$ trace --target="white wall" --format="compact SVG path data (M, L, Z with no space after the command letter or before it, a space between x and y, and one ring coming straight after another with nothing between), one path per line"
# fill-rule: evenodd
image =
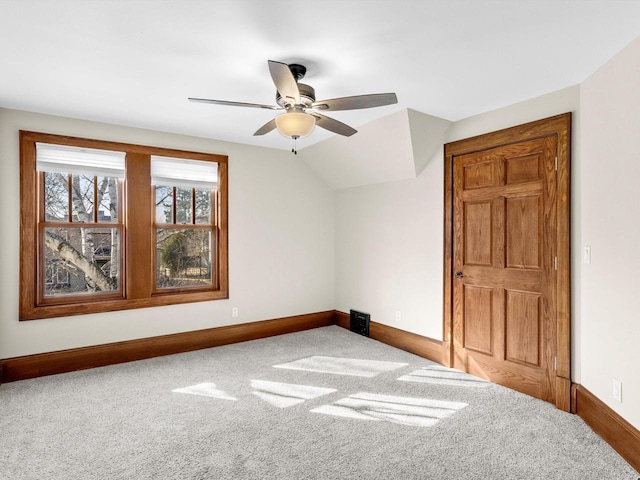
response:
M638 302L640 290L636 276L640 269L640 92L637 87L640 76L640 37L581 84L581 141L582 145L581 204L581 244L592 246L592 264L582 264L581 346L582 368L582 384L636 427L640 429L640 308ZM622 404L612 397L612 378L622 381ZM580 251L575 258L580 262Z
M334 309L334 221L333 192L302 162L289 152L85 121L0 109L0 203L3 207L3 227L0 231L2 286L0 290L0 358L4 358L247 322ZM19 154L18 133L19 129L229 155L229 257L230 299L226 300L22 322L18 321L19 236ZM231 318L231 307L239 307L239 318Z
M416 179L397 181L337 191L335 199L336 231L336 309L347 313L351 308L369 313L373 321L438 339L442 337L443 163L441 148ZM400 322L395 319L395 311L400 311Z

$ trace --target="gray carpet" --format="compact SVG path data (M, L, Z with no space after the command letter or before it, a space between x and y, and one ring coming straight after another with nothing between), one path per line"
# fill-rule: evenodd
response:
M0 478L4 480L49 479L479 479L621 479L638 480L638 474L576 416L561 412L551 405L452 370L337 327L325 328L184 354L7 384L0 387Z

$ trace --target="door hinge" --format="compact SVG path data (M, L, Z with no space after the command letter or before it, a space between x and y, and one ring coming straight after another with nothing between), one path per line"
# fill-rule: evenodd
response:
M557 365L557 356L555 356L554 359L554 369L556 372L558 368Z
M556 155L555 160L555 169L557 172L558 168L558 158Z
M557 255L554 259L554 269L557 270L558 270L558 259Z

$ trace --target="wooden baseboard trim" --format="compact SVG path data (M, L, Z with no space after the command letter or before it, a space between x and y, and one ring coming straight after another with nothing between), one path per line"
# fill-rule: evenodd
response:
M335 321L334 311L323 312L194 331L93 346L18 357L0 360L0 384L32 378L104 366L207 348L333 325Z
M420 356L442 364L443 356L443 350L441 341L433 339L375 322L370 322L370 338ZM350 315L343 312L335 311L335 324L349 330L350 324Z
M574 385L573 389L576 413L600 436L630 464L636 471L640 472L640 431L626 421L618 414L585 388L580 385Z
M339 311L334 311L335 320L335 324L341 327L349 330L350 328L350 314Z
M370 337L381 342L423 357L438 363L442 363L442 342L434 339L398 329L378 323L371 323L370 328Z

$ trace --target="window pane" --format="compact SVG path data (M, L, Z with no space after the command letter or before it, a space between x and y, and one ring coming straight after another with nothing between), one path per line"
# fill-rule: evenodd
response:
M156 273L157 289L203 286L211 286L212 284L211 230L197 229L191 229L157 229L157 260Z
M176 224L188 224L192 223L192 195L193 189L177 187L176 190Z
M98 228L77 228L45 228L44 238L45 242L44 283L44 297L97 293L102 292L118 292L120 282L119 267L120 237L118 229Z
M156 198L155 202L156 206L156 223L173 223L173 188L168 186L156 186Z
M72 175L72 221L86 223L93 222L94 198L94 191L95 185L93 176L77 175Z
M69 213L68 179L68 175L50 172L44 172L44 201L45 217L46 221L68 221Z
M118 178L111 177L97 176L97 183L98 214L98 222L118 222L119 217L118 213L119 209L118 200Z
M212 201L211 190L207 189L195 189L195 203L196 211L195 224L211 224L211 205Z

